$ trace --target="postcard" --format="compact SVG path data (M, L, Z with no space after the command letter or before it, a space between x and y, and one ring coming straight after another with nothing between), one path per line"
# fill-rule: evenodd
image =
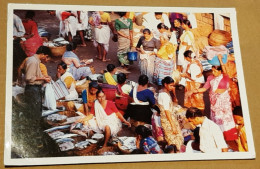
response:
M242 65L235 8L148 7L128 6L51 5L44 4L8 4L6 97L4 165L9 166L17 166L129 162L244 159L255 159L255 152Z

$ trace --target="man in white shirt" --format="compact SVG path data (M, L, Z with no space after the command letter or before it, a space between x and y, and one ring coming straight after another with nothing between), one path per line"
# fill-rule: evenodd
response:
M204 117L200 109L194 107L190 107L187 111L186 113L186 117L190 123L192 123L194 126L201 125L199 133L200 139L200 143L199 147L201 152L208 153L213 153L226 152L228 151L228 147L224 139L224 137L222 132L218 125L214 123L214 122L210 120L205 116Z
M157 28L157 26L159 23L163 23L169 28L171 27L170 20L169 22L169 17L165 14L161 12L149 12L151 13L144 14L143 17L143 26L146 28L150 29L150 30L153 34L155 38L159 39L160 34Z

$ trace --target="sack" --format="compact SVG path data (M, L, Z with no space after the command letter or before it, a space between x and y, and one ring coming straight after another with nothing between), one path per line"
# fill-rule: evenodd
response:
M56 101L54 91L52 87L51 83L49 83L46 85L45 92L45 99L43 105L45 107L49 109L50 110L55 110L56 108Z
M66 86L61 80L57 80L56 82L52 81L50 82L52 83L50 83L53 89L53 91L55 95L55 99L57 100L66 96L69 95L69 91Z

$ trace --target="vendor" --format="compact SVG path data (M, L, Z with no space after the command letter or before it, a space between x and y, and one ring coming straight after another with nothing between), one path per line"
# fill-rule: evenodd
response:
M122 115L119 112L115 105L112 101L106 100L106 96L102 90L98 90L96 94L97 99L93 104L90 114L77 122L81 122L85 123L95 117L98 128L103 132L104 132L105 138L104 142L103 147L107 147L108 140L109 140L111 136L116 136L116 134L120 131L122 126L122 122L129 126L130 128L131 124L127 121L126 121Z

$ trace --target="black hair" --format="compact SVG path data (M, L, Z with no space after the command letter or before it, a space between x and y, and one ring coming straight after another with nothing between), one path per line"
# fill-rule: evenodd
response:
M70 43L66 45L66 50L69 51L75 50L77 47L77 46L76 42L70 42Z
M180 24L182 24L182 20L179 18L177 18L173 20L177 20Z
M174 83L174 81L170 76L166 76L162 81L162 83L163 87L165 83L168 84Z
M42 54L46 55L51 56L51 52L49 47L45 46L41 46L37 49L36 54Z
M108 64L107 66L107 70L108 72L112 72L115 68L115 65L111 64Z
M152 108L158 112L159 115L160 113L160 108L156 105L155 104Z
M147 32L149 33L147 34L151 34L151 33L150 29L146 28L143 30L143 34Z
M163 29L168 30L169 28L163 23L159 23L157 26L158 29Z
M140 75L138 80L138 84L143 86L147 84L148 84L148 80L149 82L148 77L147 75Z
M187 109L186 114L186 118L188 119L189 118L194 119L196 117L203 117L203 114L201 110L195 107L191 107Z
M223 70L221 66L214 65L211 67L219 71L223 72Z
M171 153L173 151L175 153L177 153L177 148L175 144L171 144L171 145L166 146L166 149L165 147L164 153Z
M126 80L126 75L124 73L121 73L117 74L117 80L119 84L124 84Z
M236 106L233 111L233 115L235 115L243 117L242 109L241 106Z
M162 12L155 12L155 15L162 15Z
M96 96L97 98L99 93L104 93L104 92L100 87L99 89L96 93Z
M127 12L115 12L121 17L125 16Z
M93 88L97 89L101 89L100 88L97 82L96 82L93 81L89 83L89 89Z
M184 52L184 57L188 57L191 58L191 54L194 53L190 50L188 50Z
M192 28L192 26L189 20L183 20L182 23L186 25L190 28Z
M136 127L135 132L137 135L141 135L142 138L148 138L146 137L152 136L152 134L151 130L144 126L144 125L140 125Z
M65 71L67 68L67 64L65 62L61 61L58 65L57 67L60 65Z
M35 17L35 12L31 10L28 10L25 15L25 18L33 19L34 15Z

